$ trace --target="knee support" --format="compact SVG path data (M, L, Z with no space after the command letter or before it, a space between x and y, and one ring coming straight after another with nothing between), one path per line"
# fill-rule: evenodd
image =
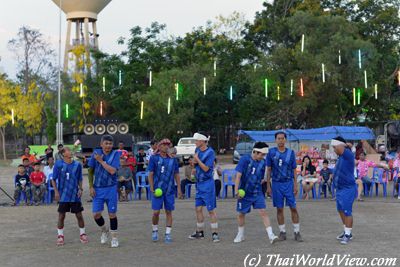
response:
M101 217L97 219L95 219L95 221L99 227L102 227L105 223L104 219L101 215Z
M117 217L113 218L110 218L110 230L112 231L116 231L118 228L118 222Z

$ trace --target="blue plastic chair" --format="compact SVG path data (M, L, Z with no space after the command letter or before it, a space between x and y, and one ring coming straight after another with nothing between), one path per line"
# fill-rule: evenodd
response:
M227 196L228 186L232 186L232 193L233 199L235 196L234 188L235 184L236 170L232 169L227 169L222 171L222 181L223 193L222 198L226 198ZM227 178L225 181L225 177Z
M303 195L303 188L302 181L300 181L299 186L298 199L302 199ZM316 192L316 183L314 183L313 186L312 191L311 189L312 193L312 198L317 200L318 196Z
M135 199L137 199L141 200L141 192L142 188L145 188L146 190L146 197L148 201L150 198L150 185L146 183L146 179L148 176L148 172L137 172L135 177L136 181L135 194Z
M322 180L319 184L318 182L318 190L317 199L321 199L322 189ZM333 182L331 182L331 186L332 198L334 198L334 186ZM324 192L324 198L327 198L328 190L329 192L328 188L326 188L326 192ZM315 184L314 185L315 187Z
M30 202L33 200L31 199L27 200L26 193L23 191L21 191L17 199L15 199L17 205L22 201L27 203L28 201ZM14 179L14 184L16 187L17 183L17 182L15 178ZM32 195L31 193L31 197L32 199Z
M369 194L372 198L374 185L375 185L375 193L377 197L379 193L379 184L382 184L383 190L383 196L386 197L387 195L387 182L384 182L383 180L383 176L385 173L385 171L381 168L376 168L376 166L373 170L373 172L371 182L370 190Z

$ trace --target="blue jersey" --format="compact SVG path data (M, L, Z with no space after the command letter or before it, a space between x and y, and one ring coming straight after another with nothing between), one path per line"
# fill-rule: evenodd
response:
M120 166L120 157L121 153L113 149L108 155L105 155L102 149L96 149L92 155L88 162L88 166L94 170L94 177L95 175L93 186L94 188L109 187L116 185L118 180L117 176L117 172L113 175L108 172L94 157L95 153L102 155L104 161L109 165L118 170Z
M215 157L215 153L212 148L208 147L205 151L202 151L197 147L195 153L198 153L198 157L205 165L209 167L209 169L206 173L197 163L195 167L196 171L196 196L200 196L203 194L210 194L212 191L215 196L215 184L213 178L214 163ZM213 204L212 207L215 208Z
M260 161L254 160L250 155L246 155L241 157L237 166L236 171L242 174L240 182L239 188L244 190L246 193L246 195L251 194L255 195L262 194L262 189L261 182L264 178L265 174L266 162L264 159Z
M77 194L78 194L79 184L82 180L82 166L79 162L75 161L68 163L62 160L57 160L54 166L52 179L56 181L58 190L60 194L60 202L79 202L81 201Z
M272 175L272 181L279 182L286 182L290 181L294 179L294 170L297 167L295 155L294 151L286 147L283 153L279 151L277 147L275 147L270 149L267 158L267 166L272 168L271 177Z
M335 167L333 177L334 183L335 185L338 189L349 188L353 187L355 184L354 170L355 166L355 158L353 154L350 150L346 148L343 154L339 156L338 160Z
M158 188L162 189L163 193L167 195L175 194L175 188L174 177L176 173L179 173L179 166L175 158L171 158L167 156L166 158L165 158L158 154L151 156L150 159L148 169L149 172L153 172L154 176L153 175L154 185L154 189Z

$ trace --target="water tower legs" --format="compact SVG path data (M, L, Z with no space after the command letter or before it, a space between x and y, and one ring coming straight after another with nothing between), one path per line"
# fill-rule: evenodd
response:
M68 54L70 49L71 49L70 45L71 41L70 37L71 35L71 24L72 24L71 20L68 20L67 23L67 32L65 45L64 62L64 72L67 72L68 68Z

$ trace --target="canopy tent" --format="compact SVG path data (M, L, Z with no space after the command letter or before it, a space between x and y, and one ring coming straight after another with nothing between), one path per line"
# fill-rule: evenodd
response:
M309 129L300 130L290 129L278 130L270 131L255 131L239 130L237 135L245 135L249 137L252 141L274 142L275 138L275 133L279 131L284 131L287 135L287 139L292 142L309 141L323 141L330 140L335 137L340 136L347 140L352 140L356 141L361 140L371 140L375 139L375 136L371 129L367 127L343 126L332 126L328 127Z

